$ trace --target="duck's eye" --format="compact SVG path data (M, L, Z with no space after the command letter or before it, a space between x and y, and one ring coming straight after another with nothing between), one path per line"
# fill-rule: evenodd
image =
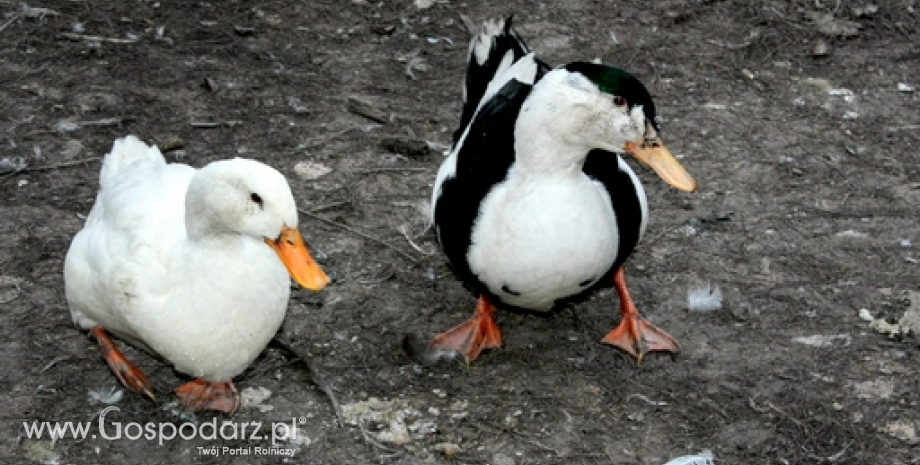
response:
M619 107L622 107L626 105L626 99L621 96L614 96L613 101L614 104Z
M263 203L263 201L261 197L256 193L252 193L250 197L252 201L262 207Z

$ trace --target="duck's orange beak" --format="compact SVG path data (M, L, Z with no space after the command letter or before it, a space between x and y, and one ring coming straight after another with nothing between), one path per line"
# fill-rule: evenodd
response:
M264 242L275 251L287 269L293 280L305 288L314 291L318 291L324 288L328 283L328 278L306 249L302 237L297 228L284 226L280 235L277 239L273 240L266 238Z
M666 182L677 189L688 192L694 192L697 188L696 182L664 145L660 138L656 136L652 139L647 139L641 143L630 142L626 144L624 150L651 168Z

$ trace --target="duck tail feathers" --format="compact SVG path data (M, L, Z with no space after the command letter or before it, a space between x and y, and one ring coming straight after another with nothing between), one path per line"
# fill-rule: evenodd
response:
M155 145L148 145L132 134L123 138L117 139L113 144L111 151L105 156L100 174L100 183L103 187L113 178L130 166L138 162L149 162L166 165L165 159L162 154Z
M530 53L530 49L513 28L513 18L509 16L504 21L497 19L485 21L481 26L479 32L474 35L470 42L468 64L464 86L464 103L476 107L489 82L503 70L509 67L522 57Z
M512 23L514 18L510 16L504 20L494 19L483 22L479 28L479 32L474 32L469 47L468 64L463 87L463 112L459 128L455 136L455 140L471 120L483 97L490 83L518 61L530 53L530 49L514 29Z

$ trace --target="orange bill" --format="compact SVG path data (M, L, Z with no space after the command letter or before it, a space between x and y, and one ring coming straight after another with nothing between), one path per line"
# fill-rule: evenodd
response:
M626 144L625 151L652 168L665 182L678 189L688 192L694 192L697 188L697 183L663 144L660 138L655 139L641 143L630 142Z
M302 237L297 228L284 226L280 235L277 240L265 239L265 243L271 247L277 254L287 269L293 280L305 288L314 291L318 291L324 288L328 283L328 278L306 249Z

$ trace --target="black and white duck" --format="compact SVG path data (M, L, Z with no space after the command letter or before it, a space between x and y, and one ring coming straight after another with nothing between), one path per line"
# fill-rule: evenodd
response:
M621 324L604 337L602 342L619 347L640 361L650 351L680 352L678 341L640 316L628 292L622 266L644 234L649 216L646 194L638 178L620 155L628 153L650 167L667 183L685 192L696 191L696 182L661 142L653 100L644 85L626 70L588 62L574 62L553 69L535 57L508 20L486 22L471 41L464 90L463 116L450 152L437 173L432 198L432 219L439 243L457 275L477 292L480 298L471 319L431 340L430 349L458 351L470 363L485 349L500 348L502 339L492 311L495 305L548 312L559 301L591 291L612 279L620 299Z

